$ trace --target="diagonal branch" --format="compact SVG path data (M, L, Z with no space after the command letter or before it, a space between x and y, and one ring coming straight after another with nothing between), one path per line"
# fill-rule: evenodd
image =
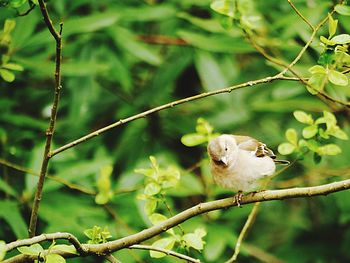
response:
M93 138L101 134L114 128L138 119L146 117L156 112L176 106L185 103L196 100L215 95L225 93L229 93L235 90L250 86L258 85L259 84L267 83L284 78L279 74L277 75L268 77L252 81L249 81L244 83L221 89L210 92L203 93L182 99L165 104L145 111L124 119L122 119L114 123L104 127L91 133L84 136L61 147L50 152L49 156L52 157L57 154L64 151L77 145Z
M41 166L40 174L38 182L31 214L28 232L30 237L35 236L39 209L45 179L48 167L49 160L50 158L49 153L51 149L52 138L54 133L59 102L61 90L61 71L62 49L62 40L61 36L63 24L61 23L59 32L55 29L50 18L45 5L44 0L39 0L40 9L47 27L54 38L56 42L56 51L55 64L56 64L54 76L55 76L55 80L54 97L48 129L46 131L46 140L43 158Z

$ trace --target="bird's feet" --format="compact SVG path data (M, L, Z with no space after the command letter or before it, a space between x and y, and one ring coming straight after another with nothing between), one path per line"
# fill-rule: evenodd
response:
M240 204L242 200L243 194L243 192L242 191L238 191L238 193L234 196L234 200L238 207L241 207L241 204Z

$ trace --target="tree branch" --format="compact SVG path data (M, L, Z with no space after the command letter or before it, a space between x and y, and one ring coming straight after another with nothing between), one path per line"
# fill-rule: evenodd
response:
M314 31L315 29L313 25L307 20L295 6L290 0L287 0L290 5L292 8L305 23Z
M48 13L45 5L44 0L39 0L40 9L46 25L56 42L55 73L55 80L54 97L48 129L46 131L46 140L43 158L38 182L31 214L28 232L30 237L35 236L39 209L45 179L48 167L50 157L49 155L51 148L52 139L55 128L57 113L61 90L61 78L62 40L61 36L63 23L60 24L60 30L61 31L57 32L53 25Z
M57 154L64 151L77 145L93 138L111 129L138 119L147 117L147 116L165 109L171 108L181 104L196 100L215 95L225 93L229 93L235 90L250 86L267 83L284 78L279 74L277 75L268 77L252 81L250 81L240 84L217 90L210 92L203 93L182 99L165 104L145 111L124 119L120 119L120 120L84 136L61 147L50 152L49 156L52 157Z
M6 250L9 251L20 246L35 244L46 240L67 239L72 243L80 254L80 256L93 255L107 255L124 248L127 248L133 245L138 244L155 236L195 216L215 210L232 207L237 205L234 197L227 198L199 204L188 209L156 225L135 234L130 235L123 238L101 244L82 244L72 235L68 233L60 233L44 234L33 238L15 241L6 245ZM325 195L345 190L350 189L350 179L317 186L294 188L278 190L270 190L244 195L240 204L248 204L258 202L262 202L274 200L281 200L294 198L318 196L319 195ZM15 256L17 261L10 261L13 259L7 259L6 263L15 262L27 262L25 261L18 261L19 256ZM73 256L77 257L79 255L73 255Z

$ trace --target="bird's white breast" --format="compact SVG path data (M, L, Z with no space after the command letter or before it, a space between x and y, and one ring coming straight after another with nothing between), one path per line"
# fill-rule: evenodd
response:
M262 183L262 179L264 179L271 175L275 172L275 165L273 161L270 157L257 157L249 151L239 150L238 156L235 162L231 164L227 167L222 166L212 165L212 172L214 179L217 183L223 187L231 189L235 191L251 192L260 188Z

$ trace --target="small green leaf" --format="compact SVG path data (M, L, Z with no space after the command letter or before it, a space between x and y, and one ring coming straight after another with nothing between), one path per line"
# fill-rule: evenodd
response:
M336 125L337 121L335 115L332 113L327 111L323 111L323 115L324 115L323 117L327 126L327 129L331 128L331 127Z
M66 262L65 258L60 255L56 254L49 254L47 255L46 255L45 259L45 263L64 263Z
M200 237L201 238L202 238L207 235L207 233L205 229L203 228L198 228L193 232Z
M335 11L340 14L342 15L349 16L350 16L350 6L343 5L337 4L335 7Z
M348 34L339 34L341 35L334 36L330 41L336 43L334 44L342 45L350 43L350 35Z
M15 76L11 71L4 69L0 69L0 76L7 82L13 82L15 78Z
M2 240L0 240L0 262L3 260L6 254L7 249L6 248L6 243Z
M348 136L344 131L339 128L340 129L337 129L331 133L328 133L331 135L339 139L344 140L348 140Z
M152 166L156 171L157 169L158 171L159 167L158 163L155 157L154 156L150 156L149 158L151 162Z
M210 6L215 12L234 18L235 12L235 1L231 0L215 0Z
M14 8L18 8L22 6L23 4L27 2L27 0L11 0L10 2L10 6Z
M202 134L194 133L190 134L187 134L183 136L182 135L181 142L186 146L191 147L199 145L204 143L207 142L208 138L208 137Z
M316 152L320 155L337 155L341 153L342 152L339 146L335 144L329 144L322 146L318 147L317 151Z
M9 70L19 71L23 71L23 67L20 65L12 63L6 63L8 64L4 64L2 67Z
M307 139L314 137L317 134L318 130L318 126L316 125L312 125L305 127L302 132L303 137Z
M55 246L51 247L51 250L56 250L68 253L77 255L79 254L74 246L72 245L59 244L57 245L53 245Z
M163 215L158 213L153 213L155 214L150 215L149 219L153 225L156 225L168 219L167 217Z
M26 246L18 247L17 250L21 253L27 255L32 255L36 256L43 252L44 251L43 247L39 244L34 244L30 246Z
M312 74L326 74L327 71L326 70L323 66L318 65L314 65L316 66L313 66L307 70Z
M155 210L157 206L157 200L155 199L147 199L145 203L144 210L145 211L147 215L151 215Z
M194 233L188 233L183 236L183 240L185 241L187 247L192 247L197 250L202 250L204 245L204 243L201 237Z
M156 241L152 244L152 247L164 249L171 250L173 247L175 243L175 239L172 237L168 237L170 238L163 238ZM160 252L156 252L158 251L151 250L150 252L150 256L153 258L161 258L167 255L167 254Z
M302 111L294 111L293 114L297 121L299 121L299 122L311 125L315 122L314 121L311 115L306 113Z
M328 46L332 46L336 45L336 42L328 39L323 36L321 36L320 39L321 42Z
M147 169L141 168L140 169L136 169L134 170L135 172L136 173L144 175L148 177L154 177L155 171L154 169L150 168L145 168Z
M287 143L283 143L278 146L278 152L283 155L288 155L292 153L293 153L296 148L296 146L290 143L286 142Z
M323 90L326 82L327 76L326 74L313 74L308 81L308 85L306 87L309 92L313 95L315 95L319 92Z
M147 184L144 190L144 194L150 196L152 196L158 194L161 190L161 186L159 184L152 182Z
M214 128L203 118L198 118L197 120L196 131L197 133L205 135L209 135L213 132Z
M348 79L346 75L340 72L333 70L329 70L328 77L329 81L336 85L343 86L347 86L348 84Z
M338 21L339 20L334 20L331 14L328 13L329 25L329 37L332 37L336 32Z
M313 139L309 139L311 140L307 140L306 143L306 147L310 149L311 151L316 152L317 152L319 147L320 147L320 144L318 143L319 142Z
M287 130L285 134L287 141L296 146L297 144L298 139L296 130L291 128L287 129Z

